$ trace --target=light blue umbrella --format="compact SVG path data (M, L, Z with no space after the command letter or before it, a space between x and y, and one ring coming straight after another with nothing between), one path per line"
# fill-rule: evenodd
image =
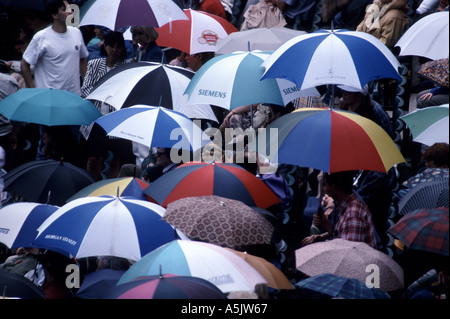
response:
M0 101L0 113L10 120L22 122L40 124L49 126L66 125L87 125L91 123L102 115L91 102L82 98L75 93L64 90L45 88L23 88Z

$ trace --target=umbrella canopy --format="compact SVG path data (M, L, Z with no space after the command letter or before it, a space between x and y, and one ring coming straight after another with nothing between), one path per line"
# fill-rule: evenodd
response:
M448 169L447 170L447 178L442 180L436 179L431 182L421 182L409 189L407 193L401 198L398 204L398 209L399 215L405 215L417 209L430 209L440 207L449 207L449 192ZM422 178L426 178L426 176L422 176Z
M418 74L427 79L433 82L439 86L449 88L449 58L435 60L424 63L420 68Z
M84 277L82 283L80 287L76 293L76 298L89 299L99 299L105 292L114 287L125 271L124 270L104 269L100 269L87 274Z
M227 163L212 163L212 164L196 162L192 162L181 165L175 169L161 176L147 187L144 192L163 207L176 200L187 197L215 195L240 201L251 207L260 207L265 209L281 201L276 195L267 185L252 174L237 164Z
M444 58L448 58L449 54L449 13L448 11L432 13L422 18L414 23L405 31L396 44L396 46L400 47L400 56L407 56L409 55L425 57L434 60Z
M236 254L242 258L257 270L267 281L267 286L276 289L285 289L290 290L295 288L293 286L281 270L276 267L276 266L265 259L260 257L243 252L228 248L225 248Z
M96 121L106 132L108 136L113 136L133 141L149 147L158 147L173 148L191 151L196 151L207 144L211 142L210 138L201 130L201 128L185 115L181 113L161 107L154 107L142 105L138 105L116 111L103 116Z
M107 179L95 182L92 184L87 186L79 191L69 198L66 202L69 202L75 199L85 197L89 197L106 195L115 196L113 195L124 196L130 196L143 200L148 200L148 197L144 193L144 189L150 184L145 181L139 178L131 177L121 177L115 178Z
M175 231L172 226L161 219L165 209L158 205L129 197L115 197L106 195L98 197L89 197L76 199L64 205L42 223L38 230L38 235L32 245L52 250L63 251L76 258L95 256L113 256L136 260L158 247L177 238Z
M269 133L272 129L276 129L277 134L268 134L269 137L266 142L266 150L270 150L270 158L273 163L282 163L314 168L330 173L349 170L369 170L386 172L394 165L405 161L397 146L385 131L376 123L353 112L336 110L328 108L301 108L278 119L268 125L266 129Z
M237 255L219 246L202 242L183 240L176 240L158 248L145 256L130 267L121 278L118 283L119 285L131 281L140 276L155 275L159 275L161 272L184 276L188 276L199 277L209 281L220 289L224 294L233 291L254 291L256 285L261 283L266 284L266 281L259 272Z
M371 247L365 243L349 241L338 238L322 242L314 243L300 248L295 251L296 265L296 269L309 276L312 276L329 273L349 278L353 278L365 283L373 270L366 270L370 267L375 266L380 270L376 272L379 277L379 281L380 289L386 292L404 288L404 275L403 270L399 264L386 254Z
M34 240L38 234L37 229L50 215L58 209L58 206L37 203L17 202L5 206L0 209L0 242L3 243L10 248L27 247L31 247Z
M187 106L187 96L183 96L185 91L195 73L184 68L173 66L149 62L137 62L120 65L109 72L96 83L93 89L86 99L106 102L117 109L125 108L134 105L163 106L182 113L190 118L209 119L217 122L217 118L209 105Z
M30 299L44 299L46 298L44 294L40 288L27 278L21 275L9 272L0 271L0 290L2 298L5 297L11 298Z
M236 248L251 245L270 244L274 229L271 223L260 214L245 204L239 201L212 195L214 196L186 197L169 203L163 217L164 220L183 232L187 236L192 239L210 243L231 248Z
M402 217L401 219L388 230L391 234L400 240L408 249L415 250L419 250L449 256L449 208L439 207L441 208L427 209L419 209L411 212Z
M307 293L317 297L326 299L331 298L354 299L390 299L390 295L387 293L377 288L368 288L366 284L357 279L344 277L332 274L322 274L314 276L302 280L295 284L296 287Z
M0 102L0 113L10 120L23 122L40 124L49 126L66 125L87 125L91 123L102 115L90 101L85 100L75 93L63 90L44 88L23 88L8 96Z
M422 109L417 109L414 111L399 118L403 120L410 130L414 141L420 143L430 146L440 142L449 143L449 104L444 105L427 107Z
M236 51L261 50L262 51L274 51L283 44L294 37L307 33L304 31L296 30L284 27L275 27L273 28L257 28L231 33L223 39L219 39L217 43L217 48L215 52L215 55L230 54Z
M216 47L218 42L226 37L230 33L239 31L228 21L216 15L205 12L188 9L183 10L189 20L179 20L163 26L157 29L159 36L156 42L159 46L175 48L191 55L202 52L216 52Z
M272 79L261 81L261 77L264 72L264 68L260 65L270 56L271 52L252 51L250 52L238 52L217 56L211 59L202 66L196 73L187 87L185 92L189 97L189 104L212 104L230 110L240 106L259 103L270 103L280 105L285 105L294 99L304 95L319 95L315 89L303 92L293 83L289 81L281 79Z
M25 163L11 170L3 176L4 182L4 190L21 196L29 202L45 203L60 206L64 204L66 200L78 191L95 182L91 175L87 171L76 166L70 163L50 159L48 160L41 160Z
M80 22L80 26L91 25L100 25L108 28L112 30L118 30L124 27L135 25L142 25L154 27L159 27L167 23L178 20L186 20L188 19L182 10L171 0L88 0L82 7L80 14L81 18Z
M189 276L182 276L170 274L163 274L165 275L144 276L136 278L133 280L116 286L107 292L102 299L226 299L226 296L214 285L210 282L202 278Z
M261 79L284 78L297 84L300 89L304 89L327 84L340 84L361 89L368 83L375 80L386 78L401 80L398 70L400 64L392 52L374 36L364 32L341 30L321 30L296 37L288 41L277 49L265 63L266 71Z

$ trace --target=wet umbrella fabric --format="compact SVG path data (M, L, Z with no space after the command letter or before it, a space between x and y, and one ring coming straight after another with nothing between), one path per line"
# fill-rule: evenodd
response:
M186 197L169 203L163 217L164 220L183 232L187 236L192 239L231 248L235 248L252 245L269 244L271 243L274 228L263 216L248 206L239 201L212 195L214 196Z
M331 274L321 274L304 279L295 284L295 286L310 295L320 298L328 299L331 298L354 299L391 299L389 294L377 288L370 288L363 282L356 279L339 276Z
M89 299L98 299L102 297L105 293L107 291L115 286L118 281L125 272L124 270L105 269L101 269L90 273L84 276L82 283L80 287L76 293L76 298Z
M388 231L402 242L409 250L419 250L449 256L449 208L439 207L441 208L429 209L419 209L411 212L402 217L398 222L391 227Z
M265 209L276 204L280 201L273 191L263 182L254 175L247 171L237 164L227 163L212 163L212 164L196 162L181 164L179 167L161 176L147 187L144 192L155 201L164 207L175 200L187 197L215 195L241 201L247 205L253 207L260 207Z
M101 114L91 102L84 99L75 93L63 90L44 88L23 88L18 91L8 96L0 102L0 113L10 120L22 122L40 124L49 126L72 125L88 125L101 116Z
M21 165L9 171L4 177L4 190L21 196L28 202L46 203L59 206L63 206L67 199L83 188L95 182L91 175L86 171L70 163L59 161L49 159L29 162Z
M0 271L0 299L4 297L7 298L35 299L45 299L45 295L40 288L27 278L21 275L9 272Z
M33 243L34 246L51 250L64 251L71 256L78 258L96 256L113 256L125 258L132 260L138 260L143 256L158 247L177 238L176 233L172 226L161 219L165 209L153 203L128 197L115 197L106 195L97 197L87 197L74 200L64 205L48 218L38 229L39 234Z
M386 254L371 247L365 243L361 242L348 241L340 238L311 244L300 248L295 251L296 265L296 269L309 276L313 276L328 273L359 280L366 284L366 280L372 280L369 274L375 272L380 275L378 284L381 290L387 292L402 289L404 288L404 273L402 268L399 264ZM370 267L377 267L376 270Z
M162 272L185 276L199 277L209 281L220 289L224 294L233 291L254 291L255 285L261 283L266 284L267 282L257 270L238 256L222 247L208 243L185 240L175 240L156 249L145 256L130 267L118 282L118 285L131 281L140 276L154 275L158 275Z
M188 276L182 276L169 274L137 277L133 280L116 286L107 292L101 299L226 299L226 296L217 287L207 280L198 277Z
M16 202L0 208L0 242L3 243L10 248L27 247L31 247L34 240L38 234L37 229L49 216L59 208L58 206L36 203Z
M429 209L441 207L449 207L449 185L448 178L440 180L438 176L436 176L433 182L421 182L409 189L407 193L401 198L398 204L398 211L399 215L403 216L411 212L422 208Z
M433 82L437 85L442 87L449 88L449 58L443 58L445 59L440 59L432 61L427 62L422 65L417 73L419 75Z

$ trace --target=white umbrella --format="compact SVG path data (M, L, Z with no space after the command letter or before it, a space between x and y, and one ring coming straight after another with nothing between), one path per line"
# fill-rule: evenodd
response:
M410 55L426 57L432 60L435 60L443 58L448 58L449 54L449 12L447 11L433 13L422 18L416 22L408 29L403 34L396 44L396 46L400 47L400 56L406 56Z

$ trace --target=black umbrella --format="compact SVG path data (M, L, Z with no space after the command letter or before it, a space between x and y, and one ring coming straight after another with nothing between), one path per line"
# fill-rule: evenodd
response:
M95 182L91 175L87 171L67 162L48 159L50 160L41 160L29 162L21 165L8 172L4 177L4 190L23 197L27 201L41 203L45 203L60 206L64 205L67 199L83 188Z
M449 207L449 185L448 180L439 181L438 180L431 182L426 182L420 183L410 189L400 200L398 204L398 210L400 215L403 216L418 209L430 209L440 207Z
M6 297L12 298L33 299L46 299L44 294L39 287L32 283L30 280L23 276L18 274L8 272L0 271L0 299Z

